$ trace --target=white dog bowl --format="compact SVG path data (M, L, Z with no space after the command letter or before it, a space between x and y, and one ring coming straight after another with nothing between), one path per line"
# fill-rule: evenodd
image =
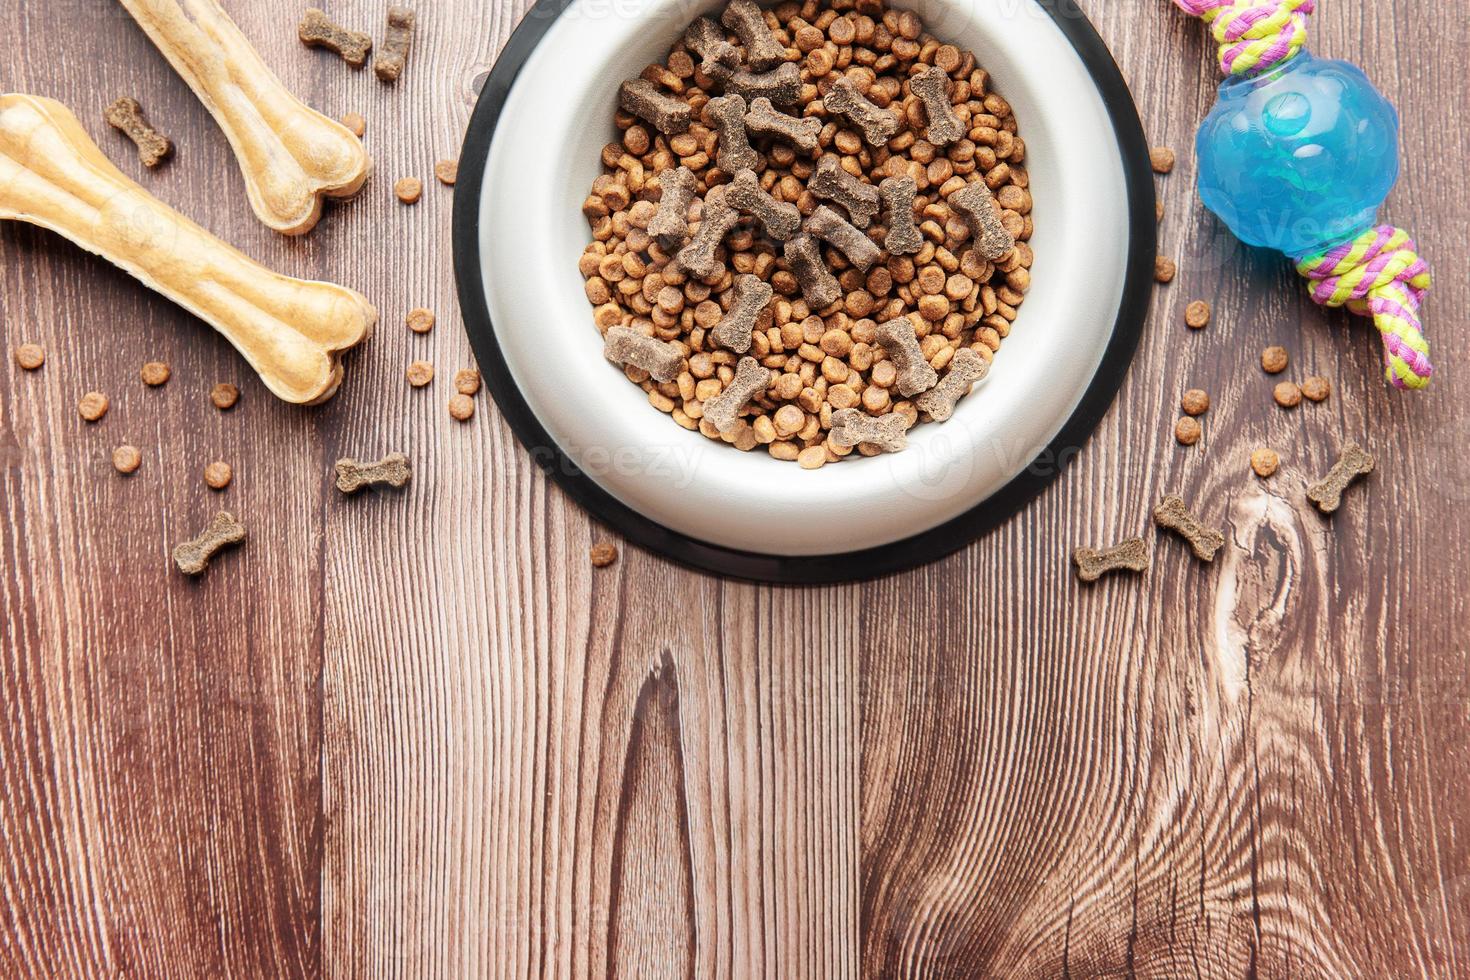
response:
M454 219L456 267L466 327L498 405L533 458L581 504L634 542L700 568L760 580L816 582L889 572L949 553L1005 520L1047 485L1074 456L1112 400L1135 349L1152 284L1156 225L1146 141L1125 83L1094 30L1070 0L925 0L911 5L933 35L971 49L1018 115L1034 201L1032 288L986 379L961 403L951 421L911 429L908 450L807 471L758 451L743 453L677 426L604 358L576 264L590 236L579 207L600 167L600 148L611 139L618 84L662 57L692 19L721 5L722 0L542 0L514 33L482 90L464 145Z

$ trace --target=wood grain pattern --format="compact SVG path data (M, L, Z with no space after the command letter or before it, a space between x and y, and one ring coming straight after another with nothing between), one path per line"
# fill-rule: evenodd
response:
M119 164L165 200L275 269L362 289L384 314L334 402L313 411L276 404L218 336L58 239L26 227L0 226L0 507L0 976L544 976L1463 976L1470 972L1470 744L1470 530L1466 423L1467 193L1469 38L1448 13L1414 5L1325 3L1313 21L1313 50L1360 61L1404 116L1404 174L1386 212L1416 234L1438 277L1426 312L1440 372L1428 395L1403 397L1372 380L1373 331L1310 305L1285 264L1237 245L1195 203L1188 143L1216 88L1203 31L1166 3L1083 4L1125 70L1153 138L1181 150L1181 168L1161 183L1164 249L1179 260L1118 402L1065 477L1007 526L942 563L868 584L818 589L752 587L685 572L638 550L595 572L585 550L604 535L533 467L486 399L472 425L447 419L448 377L472 358L456 317L448 238L451 192L427 180L435 158L453 155L483 76L526 3L422 8L413 56L396 89L293 40L298 9L279 1L226 4L286 83L326 114L362 111L377 169L366 190L300 241L276 237L253 219L224 137L119 7L68 2L0 8L2 36L50 40L0 49L0 87L63 99ZM1178 491L1229 538L1215 567L1200 567L1174 538L1157 539L1150 573L1081 587L1064 564L1069 548L1144 532L1153 500ZM252 536L197 584L169 574L167 550L228 503ZM1314 514L1301 495L1348 438L1371 444L1380 468L1331 521ZM100 119L103 105L132 93L179 145L176 160L150 174ZM329 486L332 459L405 449L417 470L406 490L342 498ZM1326 405L1279 411L1255 359L1269 342L1335 383ZM1168 436L1182 389L1211 391L1202 445L1181 451ZM126 481L110 472L107 453L125 439L145 449L143 469ZM93 386L112 395L113 411L96 427L76 419L75 400ZM1201 334L1181 327L1182 306L1197 296L1214 303L1217 322ZM217 457L235 464L236 483L220 496L202 487L202 466ZM27 339L47 346L44 371L15 371L7 351ZM1271 483L1248 474L1248 452L1269 443L1284 459ZM342 0L332 16L376 31L380 5ZM392 201L391 181L412 173L429 183L416 208ZM241 383L241 406L219 414L206 401L215 380ZM425 338L400 328L412 306L435 307L441 324ZM136 381L146 359L169 359L175 379L156 391ZM410 391L401 372L420 356L439 368L434 386Z

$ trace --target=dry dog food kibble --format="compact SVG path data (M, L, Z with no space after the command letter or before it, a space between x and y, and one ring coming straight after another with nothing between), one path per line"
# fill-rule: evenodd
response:
M1208 393L1200 389L1190 389L1185 392L1181 399L1181 409L1186 415L1193 416L1203 415L1210 408L1210 399Z
M232 467L225 461L215 461L206 466L204 472L204 479L207 486L215 490L223 490L232 482L233 473Z
M906 432L910 422L905 415L893 412L879 416L873 416L852 408L847 408L832 413L832 426L829 437L834 445L844 449L862 445L872 445L886 452L900 452L906 447Z
M1165 147L1155 147L1150 150L1150 160L1153 170L1159 174L1168 174L1173 170L1176 162L1176 155L1172 149Z
M1179 444L1187 446L1193 445L1198 442L1202 434L1202 429L1199 422L1194 418L1187 415L1178 419L1174 428L1174 435Z
M733 377L726 389L704 402L703 415L723 436L736 430L739 424L739 414L753 397L766 389L770 381L772 371L759 365L753 357L742 357Z
M239 388L231 383L218 383L211 388L210 397L211 402L218 410L225 411L231 409L237 403L239 396Z
M136 471L141 465L141 453L137 448L131 445L124 444L115 448L112 453L112 464L117 472L124 475L129 475Z
M366 62L367 55L374 45L369 34L344 28L331 21L321 9L310 8L306 11L298 28L299 39L308 46L325 48L337 54L352 67L361 68Z
M646 121L661 133L672 136L687 132L691 123L691 108L687 102L662 93L648 80L640 78L623 82L619 94L620 106L626 111Z
M415 177L405 177L396 181L393 186L394 193L398 200L405 204L415 204L422 196L422 181Z
M1144 540L1139 537L1134 537L1105 549L1077 548L1073 554L1073 561L1076 565L1078 578L1085 582L1095 582L1105 573L1123 570L1142 572L1149 568L1149 556Z
M453 380L454 388L458 393L471 396L477 394L481 386L481 374L475 369L464 369L456 372Z
M374 70L378 78L385 82L396 82L403 72L411 45L415 19L414 10L399 6L390 6L388 10L387 26L383 48L374 62Z
M1263 349L1261 356L1261 364L1264 371L1270 374L1275 374L1285 370L1288 365L1288 354L1284 347L1273 346Z
M454 419L462 422L467 421L474 415L475 405L472 397L461 393L457 393L449 399L448 408L450 416Z
M1284 408L1294 408L1302 401L1302 389L1292 381L1282 381L1276 385L1273 391L1273 397L1277 404Z
M753 171L746 169L738 172L725 193L725 201L739 213L754 217L773 240L784 242L796 234L801 224L801 212L794 204L778 201L761 187Z
M915 334L913 322L906 317L885 322L877 331L876 340L888 355L897 370L896 381L897 390L905 397L913 396L934 387L938 379L937 374L925 358Z
M1161 528L1175 531L1188 541L1196 558L1210 563L1224 543L1223 532L1205 526L1189 511L1181 497L1171 495L1162 499L1153 512L1154 522Z
M24 370L33 371L43 366L45 359L44 349L39 345L32 343L23 343L16 348L13 356L17 365Z
M120 97L105 109L104 116L108 124L123 133L136 145L141 162L150 169L158 166L174 151L171 140L156 130L147 120L139 102L132 97Z
M366 119L360 113L350 112L345 114L340 118L340 122L356 136L360 139L364 136L366 128Z
M732 302L730 310L712 330L712 337L716 344L742 354L750 349L753 330L759 317L771 301L774 292L769 284L750 274L740 274L731 292Z
M817 207L804 224L804 230L842 252L849 262L860 271L867 272L881 256L881 252L872 240L830 208L823 205Z
M879 195L882 202L883 217L888 226L884 241L884 247L892 256L911 255L920 251L923 246L923 237L914 221L913 208L917 190L917 184L911 175L885 178L879 185Z
M81 418L90 423L98 421L107 413L110 403L106 395L99 392L93 391L85 394L78 404L78 411Z
M443 185L452 186L457 182L458 159L443 159L435 163L433 170L435 176Z
M880 210L880 197L878 188L857 178L843 168L835 155L826 155L819 160L814 173L806 188L816 197L839 204L847 213L853 226L865 229Z
M989 363L970 348L961 348L950 361L948 373L935 387L916 397L915 404L920 410L927 412L933 421L942 422L950 418L959 399L969 392L973 384L985 377L989 369Z
M336 486L343 493L353 493L364 487L382 485L402 488L411 478L411 467L407 457L403 453L393 452L374 462L365 462L350 458L341 458L335 462Z
M411 362L406 372L407 381L413 387L417 388L425 386L432 381L434 374L434 369L431 363L421 360Z
M835 81L822 101L826 110L844 117L862 131L864 140L873 148L883 147L893 135L899 131L902 122L891 111L879 107L864 97L850 78L842 76Z
M655 340L627 327L616 326L609 329L605 337L604 354L607 359L621 365L634 367L648 373L655 381L663 383L672 382L679 373L685 360L682 348L674 343Z
M1356 444L1348 444L1342 451L1341 456L1323 479L1309 488L1306 495L1323 513L1334 513L1340 505L1342 492L1357 478L1371 473L1375 465L1374 458Z
M146 385L156 387L164 384L171 378L171 369L167 363L156 361L145 362L140 371L140 378Z
M612 565L618 559L618 550L616 546L607 542L600 542L593 545L589 551L589 559L594 568L603 568Z
M749 145L744 119L747 109L745 100L736 93L709 100L704 109L704 120L717 131L718 152L716 158L716 165L726 173L735 173L757 167L760 162L760 154Z
M935 147L943 147L964 137L967 131L954 111L949 94L949 76L943 69L936 66L927 68L911 76L909 84L911 92L921 100L928 123L924 138Z
M1275 451L1269 448L1261 447L1252 452L1250 459L1250 466L1256 474L1263 478L1268 478L1275 473L1279 465L1279 456Z
M658 177L661 193L657 208L647 225L647 231L665 251L678 250L689 238L688 211L695 195L696 181L694 174L685 166L662 171Z
M196 538L178 545L173 552L175 564L183 574L196 576L204 572L215 554L224 547L242 542L246 536L246 531L231 513L222 511L217 513L203 532Z
M764 71L779 65L785 58L785 47L772 33L761 10L753 0L731 0L722 13L721 22L736 33L742 45L746 64L751 70Z
M436 321L435 314L430 310L422 307L411 310L406 317L406 325L413 333L424 334L433 329Z
M803 154L816 153L822 128L821 121L811 117L798 118L775 110L771 98L757 97L752 100L744 119L747 132L753 135L772 137L786 142Z
M1003 258L1015 247L1014 235L1006 228L1004 220L998 211L998 204L985 182L972 182L950 195L946 202L960 220L969 226L974 237L975 244L982 258L993 261Z
M1173 259L1163 256L1157 256L1155 266L1155 280L1163 285L1169 283L1175 278L1177 271L1177 266Z
M1210 323L1211 317L1210 305L1201 300L1197 300L1188 304L1185 310L1185 324L1192 329L1202 329Z
M1304 397L1313 402L1322 402L1329 397L1331 389L1330 383L1325 377L1317 376L1310 376L1301 383L1301 390Z

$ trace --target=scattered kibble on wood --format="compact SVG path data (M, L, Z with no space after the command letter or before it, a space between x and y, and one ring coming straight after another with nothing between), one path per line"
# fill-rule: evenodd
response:
M1273 397L1277 404L1284 408L1294 408L1302 401L1302 390L1296 383L1289 381L1282 381L1276 385L1273 391Z
M1176 153L1169 147L1155 147L1150 150L1150 163L1156 174L1167 174L1173 171L1176 162Z
M416 15L412 9L399 6L390 6L387 15L388 23L383 46L374 62L374 71L381 81L392 83L399 79L406 65L406 60L410 50Z
M435 176L443 185L452 186L457 182L458 159L442 159L435 164L433 170Z
M422 194L422 181L415 177L405 177L396 181L393 188L395 195L399 201L405 204L414 204L419 200Z
M1201 416L1210 409L1210 398L1207 392L1201 389L1188 389L1181 398L1181 409L1188 416Z
M1268 478L1277 471L1279 464L1279 455L1271 448L1261 447L1252 452L1250 459L1251 468L1259 477Z
M1374 458L1356 444L1350 443L1344 447L1340 457L1322 480L1308 488L1306 497L1324 513L1333 513L1339 508L1343 491L1357 478L1372 472L1375 466Z
M354 112L348 112L340 118L341 123L360 139L365 135L366 125L366 119L362 114Z
M1123 570L1142 572L1149 568L1149 556L1144 540L1140 537L1134 537L1107 548L1099 549L1084 547L1075 549L1072 556L1080 581L1095 582L1105 573Z
M337 488L344 493L354 493L364 487L382 485L402 487L411 479L411 466L405 454L392 451L377 461L367 462L345 457L337 460L335 466Z
M474 415L475 409L474 401L470 396L457 392L449 401L448 408L450 416L459 422L467 421Z
M461 394L471 396L477 394L481 386L481 374L475 369L464 369L456 372L453 382L456 391Z
M1187 415L1178 419L1174 429L1175 438L1179 444L1187 446L1193 445L1198 442L1202 434L1201 424L1194 418Z
M124 475L129 475L136 471L141 465L141 453L137 448L131 445L125 444L115 448L112 453L112 464L117 472Z
M1193 329L1202 329L1210 323L1211 317L1211 310L1209 304L1201 300L1197 300L1188 304L1185 310L1185 321L1187 326Z
M171 368L166 362L156 361L145 362L140 371L140 377L143 383L151 387L156 387L165 384L171 377Z
M1304 397L1314 402L1322 402L1329 397L1331 389L1330 382L1323 376L1310 376L1301 383L1301 390Z
M124 134L136 145L140 160L148 169L156 168L173 152L173 145L170 139L159 132L148 121L139 102L133 98L125 96L117 99L105 109L104 116L107 123Z
M589 553L590 563L597 568L608 567L618 559L618 549L614 544L607 542L599 542L591 546Z
M361 68L366 62L367 55L373 47L371 35L342 27L328 18L323 10L308 7L298 28L298 36L302 43L310 47L323 47L335 53L354 68Z
M234 407L239 398L239 388L231 383L218 383L211 388L210 397L211 403L219 410L226 411Z
M1278 346L1272 346L1264 349L1261 355L1261 365L1264 371L1269 374L1275 374L1285 370L1289 362L1289 356L1285 348Z
M45 362L45 351L40 345L32 343L23 343L15 349L13 356L17 365L24 370L31 371L38 370Z
M432 330L436 322L436 316L432 310L420 307L412 310L407 314L406 324L412 332L420 334L427 333Z
M1165 256L1157 256L1155 266L1155 280L1162 284L1167 284L1175 278L1177 271L1177 265L1173 260Z
M231 483L233 474L232 467L225 461L214 461L206 466L204 472L204 479L207 486L215 490L223 490Z
M406 375L409 384L416 388L422 387L430 383L434 376L434 369L431 363L421 360L414 360L408 367Z
M223 511L217 513L206 528L198 537L180 544L174 549L173 556L176 565L183 574L196 576L204 572L215 554L224 547L242 542L246 536L246 531L231 513Z
M1153 511L1153 517L1157 526L1177 533L1188 541L1196 558L1210 563L1224 543L1224 534L1218 530L1207 527L1192 514L1181 497L1170 495L1163 498Z
M107 413L110 403L106 395L100 392L93 391L85 394L78 404L78 413L86 422L97 422Z

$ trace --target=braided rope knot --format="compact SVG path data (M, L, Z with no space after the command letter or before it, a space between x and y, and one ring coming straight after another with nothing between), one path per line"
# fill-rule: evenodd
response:
M1183 10L1206 21L1218 45L1221 70L1229 76L1264 72L1294 56L1306 44L1306 17L1313 12L1316 0L1174 0Z
M1385 379L1397 388L1424 388L1433 372L1418 310L1433 280L1428 265L1417 253L1417 245L1404 230L1384 224L1321 254L1302 259L1296 269L1311 281L1309 292L1316 303L1331 307L1345 306L1350 312L1372 317L1384 343Z

